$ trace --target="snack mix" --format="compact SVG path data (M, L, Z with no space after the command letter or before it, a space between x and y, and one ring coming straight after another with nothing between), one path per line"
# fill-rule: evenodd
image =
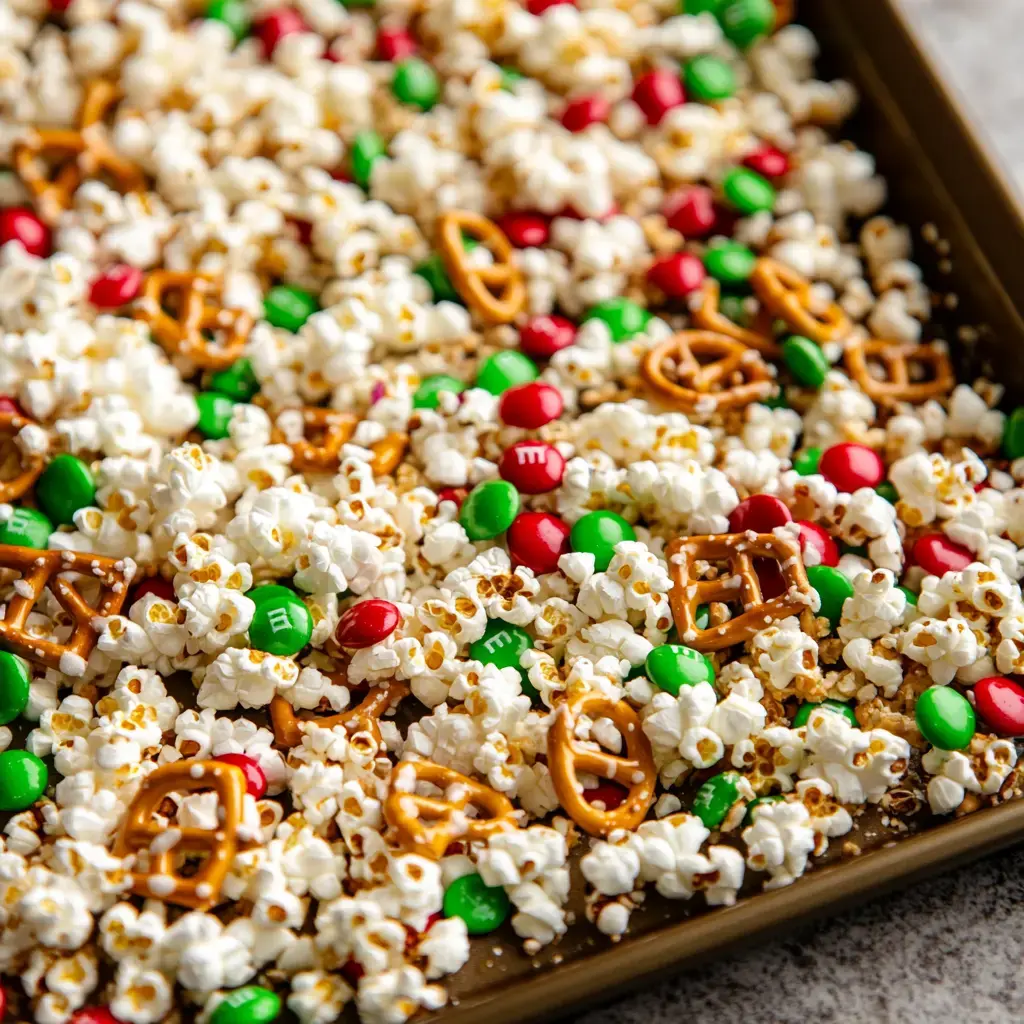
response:
M1004 416L999 385L956 382L907 229L883 214L887 189L872 160L836 133L857 100L849 83L815 79L816 42L783 0L618 0L209 0L0 0L0 457L0 961L8 1019L43 1024L333 1022L352 1004L365 1024L397 1024L447 1003L445 979L467 964L471 942L517 941L529 959L577 929L618 942L645 896L715 905L794 882L824 855L855 855L867 820L891 838L1021 794L1013 736L1024 734L1024 553L1024 408Z

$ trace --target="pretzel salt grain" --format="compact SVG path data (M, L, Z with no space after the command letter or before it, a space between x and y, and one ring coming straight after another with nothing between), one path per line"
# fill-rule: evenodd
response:
M617 829L633 830L644 820L654 798L657 775L650 744L636 712L624 701L615 702L596 691L586 691L559 703L556 707L547 742L548 765L554 787L563 809L579 826L592 835L605 836ZM609 718L622 736L626 749L626 756L616 755L601 749L581 745L575 735L577 720L585 713L591 720ZM629 793L621 805L611 810L603 810L587 801L578 778L578 772L590 773L603 780L613 780L627 789Z
M811 282L793 269L773 259L759 258L756 263L751 279L752 286L759 299L772 315L786 321L793 331L820 344L838 340L848 334L852 325L842 308L835 302L822 303L816 299Z
M113 850L115 857L135 856L135 866L131 872L132 892L136 895L205 911L218 903L221 887L239 847L239 827L243 820L246 780L242 769L228 762L212 761L182 761L160 766L145 778L127 813ZM190 793L213 788L218 796L222 825L216 830L177 826L169 828L153 819L167 795L178 792ZM174 861L182 855L201 855L205 858L197 871L188 878L175 871Z
M939 398L949 393L956 385L955 374L944 346L895 342L873 339L847 342L844 360L847 371L863 392L876 402L920 404L932 398ZM885 376L879 376L873 372L876 368Z
M508 798L489 787L447 767L428 761L402 761L395 766L390 776L389 791L384 804L384 814L402 848L439 860L450 844L460 840L484 840L497 832L518 828L517 813ZM443 791L440 797L418 795L416 791L419 782L428 783ZM465 812L471 807L483 814L472 818Z
M26 453L20 449L14 440L23 427L36 425L32 420L18 413L10 412L0 412L0 438L4 438L0 452L0 473L16 461L19 468L14 475L6 479L0 478L0 503L11 503L26 493L40 476L46 464L45 453Z
M332 472L338 469L341 459L341 450L354 434L360 420L354 415L320 407L302 408L303 437L291 444L293 455L293 468L300 471ZM400 432L391 432L368 447L373 454L370 464L375 476L385 476L393 472L402 461L408 446L408 436ZM274 441L280 443L285 441L285 433L275 428Z
M769 359L781 359L781 349L773 337L771 315L762 307L758 314L753 328L745 328L728 319L720 310L721 289L718 281L708 277L702 287L698 304L692 311L691 318L696 327L726 336L756 350Z

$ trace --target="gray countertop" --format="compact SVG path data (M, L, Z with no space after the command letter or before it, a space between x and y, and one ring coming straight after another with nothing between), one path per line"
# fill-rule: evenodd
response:
M1024 849L1018 848L887 898L776 943L735 955L579 1019L578 1024L833 1024L901 1024L963 1022L970 1024L1013 1024L1024 1020L1024 979L1019 980L1024 959ZM1024 33L1024 0L899 0L977 117L1017 184L1024 191L1024 67L1021 62ZM806 2L858 2L854 0L802 0Z

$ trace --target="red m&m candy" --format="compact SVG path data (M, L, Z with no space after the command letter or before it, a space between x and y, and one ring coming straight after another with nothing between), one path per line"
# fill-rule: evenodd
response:
M9 395L0 395L0 413L18 415L25 415L17 401Z
M68 1019L68 1024L123 1024L120 1020L114 1016L107 1007L87 1007L76 1011Z
M171 601L177 600L172 582L159 576L153 576L142 581L132 589L129 604L129 608L146 596L152 594L164 600Z
M335 631L335 640L342 647L361 649L369 647L384 640L396 630L401 620L399 609L391 602L381 599L369 599L353 605L342 614Z
M509 389L502 394L499 404L499 414L504 424L525 429L537 429L561 416L564 405L561 393L554 386L538 381L533 381Z
M680 252L660 257L654 261L647 271L647 279L669 298L684 298L700 288L707 276L703 261L693 254Z
M743 160L744 166L769 179L776 179L785 176L790 170L790 161L788 155L774 147L765 145L747 155Z
M520 330L520 346L523 352L534 358L541 359L549 358L561 349L571 346L575 341L577 328L573 323L564 317L553 315L543 315L530 318Z
M807 521L798 521L799 539L804 560L805 566L820 565L832 567L838 567L840 554L838 547L832 537L821 527L814 523Z
M506 541L514 564L524 565L538 575L557 571L558 559L569 551L570 528L562 520L551 514L539 512L523 512L518 515L506 532Z
M438 492L438 501L451 501L455 503L457 507L461 508L462 503L468 494L468 490L463 487L443 487Z
M582 794L585 800L592 805L600 803L606 811L612 811L621 805L629 795L628 790L623 786L611 780L601 780L596 787L584 790Z
M142 286L143 274L138 268L125 264L118 264L108 268L93 281L90 290L90 302L99 309L117 309L132 301L138 294Z
M292 8L285 7L273 10L264 15L255 26L255 33L262 42L265 56L270 59L277 46L286 36L309 31L308 27L299 13Z
M941 577L946 571L962 571L975 560L973 555L967 548L955 543L942 534L935 533L922 536L914 543L911 553L912 561L930 574Z
M254 758L241 753L227 753L214 756L213 760L233 765L241 769L245 777L247 793L255 799L260 799L265 795L267 788L266 776L262 768Z
M632 95L633 102L639 107L650 125L657 125L669 111L685 103L686 97L682 83L677 75L665 69L659 69L644 74L636 81Z
M416 53L417 45L410 33L405 28L387 28L383 27L378 30L376 42L376 51L380 59L393 62L402 60Z
M540 15L550 8L562 4L575 4L575 0L527 0L526 7L527 11L536 16Z
M539 247L545 245L549 239L550 231L548 219L541 214L517 211L504 214L498 221L500 227L514 247L519 248Z
M832 446L824 451L819 462L818 472L841 491L852 493L862 487L876 488L885 478L885 466L880 456L872 449L862 444L850 442L844 442Z
M987 725L998 734L1005 736L1024 736L1024 687L1013 681L1001 676L991 676L980 680L974 685L975 710Z
M610 105L604 97L598 94L573 98L567 103L562 113L561 120L562 125L569 131L575 133L581 132L593 124L602 123L607 120L610 113Z
M565 459L553 445L545 442L528 440L519 442L506 449L498 464L499 473L501 477L514 485L521 494L539 494L549 492L560 485L565 469Z
M681 233L686 239L703 239L712 234L718 225L719 217L712 190L704 186L691 186L673 192L664 201L662 211L670 228Z
M0 245L13 241L19 241L28 254L43 258L49 255L51 248L51 231L33 211L25 207L10 207L0 211Z
M765 494L755 494L741 501L729 516L730 532L735 533L750 531L757 533L769 533L777 527L783 526L792 521L792 515L786 505L779 498Z

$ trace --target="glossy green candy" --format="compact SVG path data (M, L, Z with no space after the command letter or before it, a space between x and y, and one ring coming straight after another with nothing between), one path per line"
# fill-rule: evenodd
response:
M633 301L623 297L619 297L603 301L592 307L583 318L583 322L595 319L602 321L608 328L613 342L617 343L631 339L645 330L652 317L648 311Z
M47 768L40 758L27 751L21 750L8 750L0 753L0 811L20 811L28 809L43 795L48 781Z
M647 677L659 688L677 696L682 687L696 685L705 682L713 685L715 677L714 665L707 656L691 648L681 645L666 644L655 648L647 655L645 665Z
M708 829L714 829L721 825L732 808L740 798L738 785L740 774L733 772L725 772L709 779L701 785L696 794L691 809L692 813L696 815Z
M742 327L749 327L752 319L747 309L744 297L740 295L734 295L722 294L719 301L719 310L727 319Z
M967 699L950 686L932 686L921 694L915 708L915 718L917 726L925 740L933 746L943 750L961 750L969 744L974 734L976 725L975 711Z
M350 9L356 8L363 9L373 8L375 6L376 0L339 0L345 8Z
M874 490L882 497L891 504L895 505L899 498L898 492L892 483L888 481L884 481Z
M743 285L750 279L758 257L747 247L734 241L726 241L708 248L704 255L704 264L708 274L726 287Z
M470 540L477 541L493 538L506 531L514 520L520 509L520 497L514 485L505 480L491 480L476 485L464 500L459 513L459 520Z
M722 181L722 191L728 202L742 214L749 216L759 212L769 212L773 210L776 199L776 191L768 180L756 172L744 167L737 167L727 172Z
M204 437L211 440L220 440L229 437L229 425L232 417L236 402L223 394L212 392L201 392L194 396L199 413L197 428Z
M779 394L762 400L759 403L771 409L785 409L790 408L788 401L784 393L780 390Z
M254 373L251 362L248 358L243 357L226 369L215 373L211 376L209 384L210 390L224 395L238 402L248 402L260 391L260 384Z
M708 604L703 604L698 606L695 615L695 623L698 629L702 630L707 629L710 623L710 608ZM676 630L674 626L668 635L668 642L673 642L673 637L677 638Z
M70 454L62 453L54 457L37 481L35 487L35 497L42 510L53 523L59 525L69 525L73 523L74 512L95 505L96 489L92 473L83 461Z
M277 994L268 989L253 985L237 989L229 993L215 1008L209 1019L209 1024L270 1024L277 1019L281 1012L281 1000Z
M1008 460L1015 460L1024 456L1024 406L1016 408L1010 413L1005 422L1002 443L1002 452Z
M274 326L287 330L293 333L297 332L303 325L319 308L316 298L310 293L294 286L279 285L270 289L264 299L264 318Z
M350 164L353 180L363 188L368 188L373 166L377 160L384 156L386 152L386 146L381 136L375 131L371 129L366 129L355 133L350 153Z
M253 648L278 656L288 656L296 654L309 642L313 629L312 615L299 596L285 588L280 588L277 593L265 595L255 601L255 610L249 628L250 643Z
M793 461L793 467L799 475L804 476L812 475L818 472L819 465L823 450L819 447L811 447L803 450L794 456Z
M829 360L819 346L810 339L800 336L791 336L782 343L782 355L784 363L799 383L810 388L819 389L824 383L830 368Z
M507 66L500 66L501 84L501 88L507 92L514 92L518 83L523 80L526 76L515 68Z
M10 518L0 525L0 544L34 548L42 550L47 549L49 537L55 529L47 517L37 510L16 506Z
M724 5L719 14L719 20L724 33L729 40L740 49L745 49L773 31L776 20L776 10L772 0L732 0Z
M736 90L736 81L732 67L724 60L709 54L705 54L690 61L686 66L684 73L684 82L688 96L707 103L722 101L732 96Z
M416 266L414 273L423 278L431 288L433 302L449 301L461 303L461 298L455 290L448 275L441 257L439 253L433 253Z
M811 713L817 709L827 710L845 717L850 725L856 728L860 727L852 708L848 705L840 701L832 699L826 699L820 703L812 702L803 702L798 709L792 720L792 728L796 729L806 725Z
M680 0L680 12L689 15L696 15L701 13L708 12L712 14L717 18L728 0Z
M523 353L513 350L503 350L493 354L485 360L478 370L476 385L495 395L501 395L509 388L536 380L540 373L535 363Z
M917 595L907 587L901 585L896 588L904 593L908 605L915 607L917 606L918 600Z
M596 511L588 513L579 519L573 526L570 533L570 545L573 551L593 554L595 559L595 571L601 572L605 571L613 558L615 545L624 541L636 541L636 535L632 526L622 517L610 511Z
M519 674L524 693L535 699L538 695L534 686L528 681L527 672L520 665L520 660L523 653L534 646L530 635L522 628L494 618L488 622L484 635L470 645L469 653L471 659L500 668L514 668Z
M754 823L756 809L767 803L774 803L783 801L784 797L777 794L770 795L759 797L749 803L742 823L744 827L748 826Z
M443 899L443 912L446 917L459 917L463 919L470 935L484 935L494 931L506 920L510 911L510 901L503 887L487 886L479 874L473 873L462 876L451 883L445 891Z
M393 94L400 102L417 107L425 111L429 110L436 104L440 94L440 85L438 75L431 65L420 58L410 57L396 64L391 86Z
M31 674L25 661L11 652L0 652L0 725L6 725L16 719L24 710L28 703Z
M439 374L425 378L413 396L413 408L436 409L439 403L439 396L441 392L451 392L457 394L463 392L466 386L463 382L449 375Z
M850 581L836 568L824 565L806 566L807 577L811 585L818 593L820 600L820 607L816 615L827 617L833 629L838 625L841 619L843 606L846 599L853 596L854 590Z
M245 0L211 0L206 9L206 18L224 23L232 33L237 43L248 34L251 23Z

